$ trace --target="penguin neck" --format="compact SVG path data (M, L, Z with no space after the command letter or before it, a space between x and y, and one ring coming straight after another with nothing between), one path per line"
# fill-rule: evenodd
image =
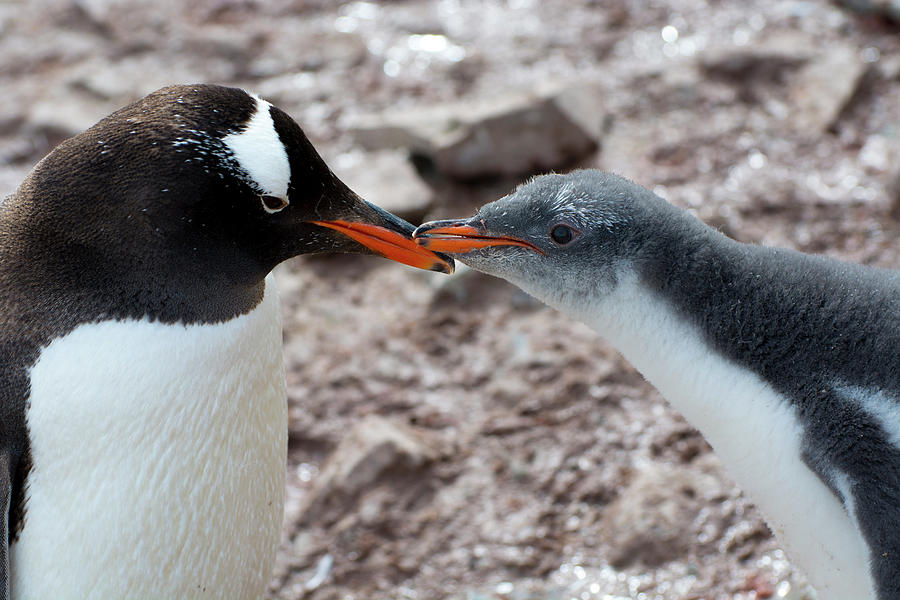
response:
M746 408L742 403L745 397L775 396L770 387L755 374L716 351L704 338L702 332L658 294L650 289L633 274L620 275L615 291L604 299L579 311L578 318L592 327L608 341L661 392L663 396L697 428L717 450L730 440L747 439L760 423L737 418ZM769 406L773 411L781 407Z
M800 463L799 442L802 432L791 405L754 371L736 362L715 348L703 332L703 318L685 313L666 297L663 290L633 265L619 270L614 288L594 297L573 299L568 305L556 304L559 310L589 325L615 347L665 398L668 402L702 433L733 476L775 520L773 524L776 531L786 519L781 518L783 511L777 506L768 512L766 498L773 495L779 478L786 475L771 469L771 465L790 456L808 477L814 477ZM747 440L760 439L761 433L769 438L759 446L748 449ZM704 241L681 257L694 253L705 253ZM679 267L660 263L657 267L664 271Z
M265 269L247 269L241 256L230 256L228 251L208 251L185 244L162 244L153 239L103 243L103 239L80 240L66 235L45 235L47 231L35 230L4 236L0 240L0 281L6 289L16 289L16 294L7 294L0 302L7 306L6 314L30 315L39 322L77 314L80 322L88 322L102 318L142 318L169 323L208 323L221 322L251 311L262 300L266 273Z
M16 286L18 297L7 301L18 301L24 309L74 307L89 320L97 316L189 323L220 322L251 311L263 299L265 277L275 265L262 265L237 243L213 227L182 215L163 202L148 203L149 208L122 201L108 201L93 196L79 197L50 178L50 170L42 161L16 193L0 204L0 284Z
M672 300L676 295L671 286L688 287L694 297L722 300L723 281L710 276L727 262L734 271L749 268L749 256L744 246L718 233L682 211L667 206L660 208L657 224L646 229L654 234L636 245L640 250L617 268L614 285L601 285L589 296L553 297L551 305L572 317L587 323L613 345L696 427L728 462L730 454L739 462L750 460L740 442L730 451L737 440L752 438L765 419L777 419L783 412L793 424L793 407L750 365L734 360L707 329L716 320L702 312L720 310L724 307L699 301L691 307ZM741 296L741 291L728 289L732 301L753 302L753 298ZM536 289L535 295L546 300L548 295Z

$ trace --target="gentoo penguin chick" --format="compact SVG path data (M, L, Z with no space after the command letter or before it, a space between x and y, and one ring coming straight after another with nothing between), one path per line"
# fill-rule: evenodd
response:
M417 246L410 238L413 226L361 200L333 175L295 122L286 113L239 89L200 85L165 88L119 111L54 149L0 207L0 497L4 508L0 595L20 599L257 599L264 595L280 534L285 476L287 420L278 301L270 273L279 262L300 254L318 252L372 252L425 269L452 271L452 261Z
M597 171L579 171L571 174L539 176L504 198L482 207L473 218L425 223L415 231L425 248L451 253L475 269L507 279L535 297L594 328L618 348L707 439L740 485L750 494L793 559L803 567L825 600L900 599L900 274L792 251L737 243L631 181Z

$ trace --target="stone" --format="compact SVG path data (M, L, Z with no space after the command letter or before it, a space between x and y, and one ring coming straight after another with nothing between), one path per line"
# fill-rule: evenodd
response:
M604 116L601 90L596 85L584 84L560 85L556 83L535 91L514 93L427 108L414 108L374 115L351 116L345 124L360 144L369 150L403 147L428 160L446 177L459 180L471 180L490 177L517 176L563 168L595 151L599 146Z
M864 62L854 46L834 44L808 62L798 73L791 86L789 95L792 106L791 121L795 129L817 135L833 128L863 80L871 65Z
M709 76L735 80L747 84L751 81L776 81L782 77L784 72L797 69L815 56L816 38L799 31L783 31L751 43L740 45L732 43L711 46L700 57L699 64L703 72Z
M674 469L655 463L638 464L632 480L616 499L604 509L600 524L605 536L610 542L611 553L607 558L611 565L617 568L639 565L654 567L684 556L694 535L694 521L703 503L701 491L710 478L698 471L682 469Z
M882 17L895 22L900 22L900 0L838 0L838 3L846 8L866 17Z
M478 279L480 274L457 260L454 272L446 277L436 278L432 277L428 278L429 285L434 289L433 303L437 305L449 302L457 304L465 304L469 302L473 289L473 280Z
M889 81L894 81L900 79L900 56L896 55L888 55L880 58L877 64L882 78Z
M50 142L50 147L63 140L83 132L116 108L114 104L102 102L89 98L84 94L72 93L68 91L55 95L44 96L37 100L30 106L27 118L27 127L29 134L46 136Z
M900 222L900 170L898 170L892 177L888 185L887 189L890 200L889 214L895 221Z
M72 3L95 23L104 23L109 21L115 4L115 0L76 0Z
M312 34L306 42L304 53L298 53L292 44L279 44L269 45L266 50L249 64L249 76L270 78L284 75L295 75L301 72L312 72L321 70L329 66L336 67L345 72L359 65L366 59L367 51L365 40L359 34L328 31L322 31ZM289 38L292 34L293 23L285 21L266 28L267 36ZM268 84L264 79L260 84Z
M370 489L374 487L391 472L413 472L426 466L440 455L437 442L429 438L427 432L374 415L369 415L355 425L340 442L337 447L327 459L300 509L300 523L331 521L336 520L348 512L347 507L353 504Z
M111 102L115 105L122 105L136 100L171 83L174 78L182 77L180 73L174 73L171 68L166 69L142 56L130 56L113 63L107 60L91 60L72 69L68 79L68 85L78 93L86 94L98 99ZM141 73L141 78L131 76L137 72Z
M434 191L420 179L415 169L408 159L408 154L405 150L387 149L373 152L352 151L340 155L328 162L335 174L354 191L368 201L402 218L414 223L421 222L434 203Z
M0 164L0 201L13 193L18 187L30 170L30 166L10 166Z

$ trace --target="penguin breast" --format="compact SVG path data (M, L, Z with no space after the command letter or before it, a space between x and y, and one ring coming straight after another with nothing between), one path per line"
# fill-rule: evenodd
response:
M33 465L27 481L26 510L22 529L10 552L13 598L258 598L263 595L273 563L282 521L287 435L287 417L278 296L270 275L263 300L250 312L223 323L181 325L148 321L108 321L82 325L45 346L30 372L31 389L27 417Z

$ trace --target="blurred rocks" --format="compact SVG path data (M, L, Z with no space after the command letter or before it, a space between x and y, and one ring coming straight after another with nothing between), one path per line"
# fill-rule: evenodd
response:
M18 187L29 171L29 167L15 167L0 165L0 200L13 193Z
M123 98L132 98L136 99L142 95L136 86L134 81L122 76L122 73L108 66L102 66L91 64L86 67L78 70L82 72L71 84L74 88L88 93L95 97L104 99Z
M741 46L732 44L709 48L699 62L702 72L712 78L728 80L742 89L742 100L752 103L763 101L763 88L787 85L790 109L787 116L795 130L817 135L832 129L859 88L871 65L865 62L855 46L834 43L822 51L815 37L803 31L782 31Z
M700 471L688 468L674 469L654 463L647 463L639 467L630 483L604 511L601 524L604 532L614 543L610 544L609 563L616 567L639 565L654 567L683 556L695 536L694 522L701 508L708 502L709 486L718 494L717 486L711 478Z
M815 39L800 31L784 31L770 36L750 44L742 45L729 44L724 46L715 46L704 52L700 60L700 67L707 76L729 79L746 83L763 81L776 82L783 78L784 71L796 69L815 55Z
M452 179L465 180L501 176L518 176L565 167L598 149L604 115L601 92L598 86L582 84L564 86L554 85L535 92L502 94L494 97L437 106L351 117L345 124L362 146L370 150L405 147L434 164L440 173Z
M409 160L406 150L388 149L371 152L348 152L328 161L336 175L354 191L368 201L413 223L420 223L434 202L434 192L419 177Z
M818 54L802 68L792 83L790 93L790 99L793 107L792 114L792 124L795 129L815 135L826 132L833 127L857 90L870 65L864 62L855 47L836 44Z
M300 523L330 521L338 519L348 511L348 506L363 494L370 495L378 482L390 473L399 474L415 472L439 456L437 441L429 438L425 432L371 414L358 423L350 430L327 460L304 501L301 511ZM365 503L360 512L371 520L374 516L365 514L384 504L380 501Z
M881 57L878 62L878 68L883 79L888 80L895 80L900 79L900 56L896 55L890 55L892 56Z
M112 0L75 0L71 5L95 24L100 25L109 21L112 14L112 9L115 2Z
M365 60L367 53L366 43L358 34L329 31L320 31L313 34L308 41L308 48L302 53L297 53L292 45L274 45L271 51L262 54L252 63L250 74L255 77L271 77L286 74L294 74L298 71L313 72L318 71L327 66L334 68L351 69L357 66ZM291 36L290 24L275 24L269 31L269 36Z
M889 213L892 218L899 222L900 222L900 169L898 169L893 176L888 188L888 193L890 197L890 209Z
M173 71L172 67L164 67L144 56L130 56L114 63L97 59L91 60L77 66L70 71L68 85L81 94L86 94L97 100L110 101L109 106L117 107L121 104L134 101L156 90L171 84L180 78L181 74ZM143 76L139 78L133 77L134 72L140 72Z
M73 93L69 90L60 90L56 93L51 93L41 96L29 107L26 119L26 129L34 142L39 155L45 154L59 142L82 132L118 107L111 103L99 101L84 94Z
M863 16L869 16L882 17L896 22L900 22L900 1L896 0L838 0L838 4Z

